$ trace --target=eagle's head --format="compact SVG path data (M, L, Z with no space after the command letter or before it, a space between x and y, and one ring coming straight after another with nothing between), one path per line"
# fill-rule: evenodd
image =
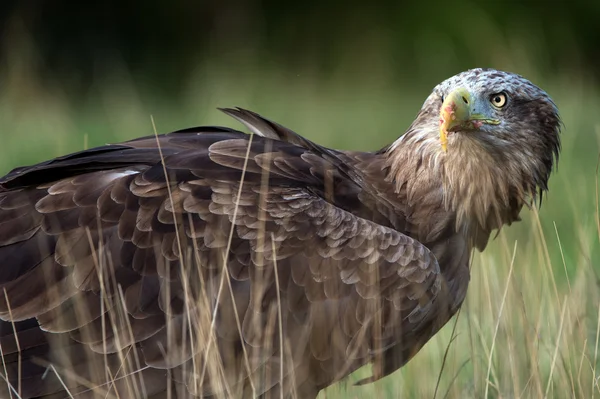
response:
M448 145L460 145L462 139L473 140L492 151L492 155L503 148L512 149L517 146L523 149L516 153L530 158L537 154L549 173L560 148L559 132L560 122L557 108L547 93L520 75L489 69L473 69L454 76L436 86L422 108L439 115L439 131L441 148L446 151Z
M553 166L557 160L560 147L559 135L561 124L556 106L547 93L520 75L491 69L473 69L454 76L437 85L424 103L417 117L406 133L390 147L390 155L403 159L402 153L411 153L421 160L415 165L424 165L442 184L445 207L457 212L457 220L475 221L486 230L497 228L516 219L522 206L548 188L547 183ZM396 163L396 171L400 173L398 162L392 161L392 168Z

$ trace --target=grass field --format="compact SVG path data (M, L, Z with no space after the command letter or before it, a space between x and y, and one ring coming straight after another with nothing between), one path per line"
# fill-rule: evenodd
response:
M370 373L366 367L342 383L325 390L321 398L395 397L414 398L459 398L600 397L599 331L600 327L600 223L598 219L598 155L600 132L600 86L586 81L585 75L566 72L562 75L540 77L527 65L511 64L513 71L520 72L545 89L556 101L564 121L563 146L558 171L551 177L550 190L541 208L523 212L523 221L503 230L483 254L474 253L468 298L460 313L404 368L379 382L362 387L354 387L353 382ZM26 61L16 60L8 70L0 97L0 172L92 146L152 134L151 115L160 133L194 125L221 124L237 127L236 123L217 111L216 106L238 106L250 108L322 144L339 148L374 150L392 141L405 130L435 83L459 71L449 66L445 76L423 73L411 88L388 84L384 67L375 74L342 68L325 80L314 79L309 75L247 67L243 72L221 68L220 64L199 66L197 76L189 83L187 92L176 98L163 98L153 93L151 82L138 86L123 68L108 76L99 76L86 101L76 103L62 94L60 87L42 87L28 70Z

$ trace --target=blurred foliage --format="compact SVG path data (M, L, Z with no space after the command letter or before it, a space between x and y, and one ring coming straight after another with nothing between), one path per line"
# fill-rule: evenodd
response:
M583 68L597 77L600 70L600 32L597 28L600 2L591 0L568 1L472 1L433 3L428 1L324 2L318 1L286 2L270 0L181 1L105 1L79 2L59 0L4 0L0 6L0 25L2 29L1 57L7 62L22 50L20 36L25 32L36 50L35 71L46 80L50 79L72 96L88 94L90 85L98 75L106 73L117 60L125 65L136 83L151 85L153 89L174 95L185 88L198 66L210 60L223 60L224 67L241 72L273 66L293 74L310 72L322 79L328 79L339 67L353 71L363 79L379 71L380 64L388 65L390 83L403 84L430 83L420 77L429 76L438 81L455 72L475 66L513 66L510 54L529 60L543 76L567 71L576 74Z

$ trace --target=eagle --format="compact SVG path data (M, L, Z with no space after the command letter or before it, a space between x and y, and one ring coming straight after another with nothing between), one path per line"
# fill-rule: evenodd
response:
M379 380L405 365L458 311L468 291L470 253L484 250L493 232L518 220L522 207L534 207L548 188L548 180L559 155L561 122L556 105L547 93L520 75L491 69L472 69L447 79L433 89L411 125L391 144L374 152L329 149L253 112L236 107L221 110L244 125L249 134L226 127L197 127L89 149L12 171L0 180L0 386L2 398L89 398L316 397L321 390L369 363L373 372L359 384Z

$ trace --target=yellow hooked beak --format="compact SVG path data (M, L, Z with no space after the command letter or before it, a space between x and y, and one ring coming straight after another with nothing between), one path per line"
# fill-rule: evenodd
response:
M462 87L454 90L445 98L440 111L440 140L443 150L447 152L448 134L460 130L470 131L478 129L484 124L492 124L496 125L500 123L500 120L488 118L485 115L473 112L474 106L472 102L471 96L468 90Z

